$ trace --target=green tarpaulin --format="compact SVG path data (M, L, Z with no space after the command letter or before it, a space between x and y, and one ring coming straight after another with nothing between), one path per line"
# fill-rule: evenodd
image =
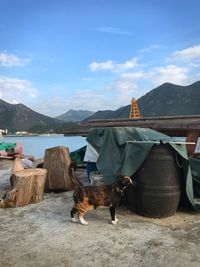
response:
M0 145L0 151L6 151L14 147L16 147L16 143L9 143L1 142Z
M86 149L86 146L82 147L81 148L70 153L70 158L75 161L77 165L82 165L84 162L83 161Z
M180 145L174 144L172 138L166 135L148 128L124 127L106 127L104 128L95 128L90 131L86 140L96 149L99 154L97 162L97 167L101 174L103 174L105 183L110 184L116 181L120 175L125 175L132 176L138 169L146 158L152 147L156 143L160 143L169 144L178 154L180 159L183 170L183 176L184 182L186 186L186 196L191 204L195 209L193 189L193 184L191 172L189 162L185 145ZM136 141L143 141L141 142L134 142Z
M194 193L196 197L200 197L200 158L192 158L188 161L190 162L190 166L193 179L194 185Z

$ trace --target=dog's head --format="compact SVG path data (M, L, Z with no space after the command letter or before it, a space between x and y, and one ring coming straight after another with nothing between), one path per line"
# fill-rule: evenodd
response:
M132 184L132 179L128 176L121 176L120 179L119 183L122 188L123 186L123 188L127 186L128 184Z

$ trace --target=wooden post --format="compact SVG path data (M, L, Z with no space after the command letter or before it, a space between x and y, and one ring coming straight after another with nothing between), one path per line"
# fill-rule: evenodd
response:
M24 167L23 166L20 158L16 158L14 161L11 172L12 175L14 172L24 170ZM10 178L10 182L12 187L13 187L13 177L11 174Z
M13 173L17 171L23 170L25 168L23 166L20 158L16 158L14 161L14 163L12 167L11 173Z
M48 170L36 168L34 169L25 169L13 172L11 176L12 185L13 189L5 194L5 196L0 201L0 208L6 208L21 207L32 203L36 203L42 201L47 171Z
M62 146L58 146L56 147L50 148L45 150L45 154L43 167L48 170L47 171L47 176L45 188L46 191L57 190L73 190L76 186L81 184L77 178L76 177L72 167L72 163L69 154L69 149L66 147Z

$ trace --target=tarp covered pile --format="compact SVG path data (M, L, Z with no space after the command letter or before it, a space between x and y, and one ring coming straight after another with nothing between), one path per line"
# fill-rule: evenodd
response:
M183 176L186 192L186 196L193 207L196 208L194 201L193 183L190 166L185 145L175 144L173 139L166 135L151 129L131 127L106 127L104 128L95 128L90 131L86 140L96 149L99 154L97 162L97 167L100 173L102 173L106 184L110 184L116 181L120 175L125 175L132 176L136 172L143 162L154 145L161 143L170 145L178 154L180 159L180 163L183 169Z

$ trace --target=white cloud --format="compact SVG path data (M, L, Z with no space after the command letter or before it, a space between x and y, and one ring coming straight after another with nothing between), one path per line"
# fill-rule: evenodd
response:
M75 104L77 108L77 109L81 109L81 107L86 107L90 110L96 110L101 108L102 109L106 101L106 97L103 93L102 91L82 90L80 90L76 92L77 93L73 96L72 100Z
M112 27L100 27L96 29L97 31L101 32L114 34L121 35L130 35L131 33L131 32L120 28Z
M112 71L114 67L114 63L111 61L108 61L104 62L99 62L101 63L94 62L89 65L90 70L94 72L96 71L105 70L110 70Z
M167 60L167 61L182 60L189 60L200 59L200 45L195 45L197 46L193 46L182 50L178 50L173 53L172 54Z
M166 65L168 66L164 66L156 67L153 69L148 73L147 73L146 77L152 80L152 82L156 85L160 85L166 82L174 83L177 84L181 85L185 83L186 82L188 78L187 74L188 72L187 68L181 67L179 67L175 65Z
M66 112L67 110L72 109L79 110L81 109L93 111L102 110L109 108L110 99L107 98L102 92L98 91L93 91L88 89L86 90L80 90L76 91L73 95L66 97L57 96L53 97L45 98L45 106L44 103L44 99L41 98L34 103L33 102L31 108L43 114L54 117L62 114Z
M121 78L131 80L136 80L141 78L144 77L144 73L142 72L130 72L126 73L122 73L121 75Z
M135 81L131 80L132 81L129 81L125 79L117 79L105 87L105 94L111 92L113 93L111 95L107 95L107 99L108 97L110 104L110 108L108 109L113 109L113 110L125 105L129 104L133 96L135 96L138 92L138 86Z
M131 100L134 95L135 90L137 90L137 86L133 83L121 80L117 80L105 88L101 89L92 90L88 89L75 91L73 95L64 98L60 96L45 98L45 106L44 103L44 99L41 98L36 101L32 102L31 107L32 109L37 111L43 114L54 117L64 113L68 110L71 109L79 110L82 109L93 111L104 110L113 110L117 109L122 106L129 104Z
M26 80L23 80L5 77L4 76L0 76L0 93L1 97L5 99L9 98L10 100L8 101L14 101L11 99L17 95L23 97L28 95L28 96L33 98L37 97L38 93L38 90L34 88L30 82Z
M158 49L161 47L158 45L155 44L151 45L148 47L143 48L138 51L141 53L148 53L152 51L153 50Z
M21 58L16 55L12 54L0 53L0 66L7 67L24 66L30 61L30 58Z
M121 79L116 79L114 82L106 86L105 89L107 91L112 91L116 93L117 92L121 94L128 94L132 93L135 89L136 88L135 83L131 82L127 80Z
M89 65L89 67L92 72L99 71L106 71L117 72L121 72L126 70L135 68L137 65L137 61L139 60L135 57L130 60L126 61L123 63L115 63L115 62L110 60L103 62L94 62Z
M107 82L107 85L102 85L103 90L107 100L103 99L105 104L103 108L105 110L109 99L110 103L110 109L114 109L118 108L123 105L127 105L131 101L132 97L140 97L146 93L152 88L160 85L166 82L168 82L181 85L185 85L195 81L195 78L198 77L197 70L199 65L198 61L191 60L186 64L181 64L178 60L173 64L167 64L164 58L162 59L163 65L152 66L147 64L143 65L138 63L138 59L139 58L135 57L125 62L119 63L110 60L102 62L93 62L90 66L90 70L94 72L103 71L112 72L111 80L115 76L114 81ZM174 55L187 58L198 59L198 46L195 46L195 49L184 50L178 51L181 53L176 52L172 54ZM153 45L147 49L143 50L143 52L148 52L152 49L158 49L160 46Z
M147 93L150 89L160 85L166 82L170 82L176 84L185 85L191 82L197 77L197 81L200 74L199 75L198 49L174 51L173 56L182 59L192 59L186 64L179 64L184 61L176 60L176 63L172 62L167 64L163 57L160 64L152 66L148 64L142 65L138 63L138 58L134 57L124 62L120 62L109 60L101 62L94 62L89 65L91 72L105 71L109 73L102 78L102 73L98 73L94 75L90 72L91 77L85 77L84 80L87 81L87 87L94 88L94 90L87 89L75 90L70 90L70 88L56 86L54 92L53 90L48 95L40 96L40 99L32 99L38 92L29 81L25 80L15 79L0 76L0 97L11 103L15 103L20 102L43 114L51 116L56 116L61 114L72 108L75 109L86 109L96 111L109 109L114 110L122 106L128 105L133 97L137 98ZM29 100L22 101L22 96L30 96ZM157 47L152 46L148 49L156 49ZM142 52L148 52L147 50Z

